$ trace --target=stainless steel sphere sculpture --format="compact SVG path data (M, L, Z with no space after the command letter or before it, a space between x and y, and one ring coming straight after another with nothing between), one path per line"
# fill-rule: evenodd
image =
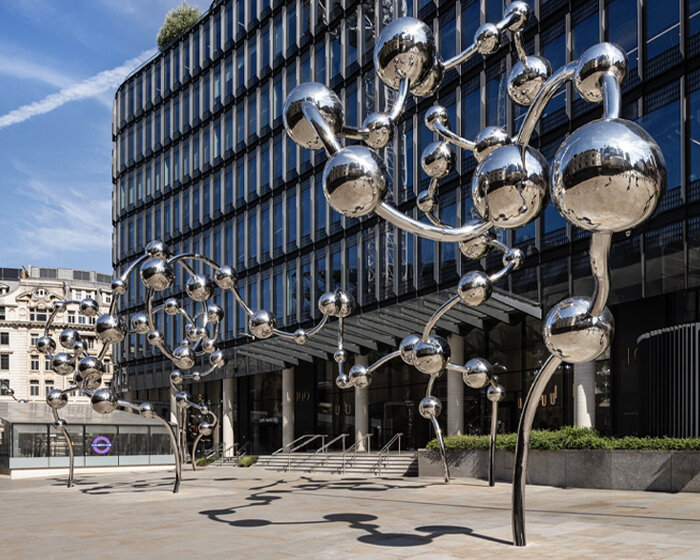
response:
M613 233L632 229L652 215L665 189L666 173L663 156L656 142L637 124L620 118L621 91L627 65L626 53L614 44L602 43L589 48L581 57L554 71L544 58L526 55L520 35L530 15L527 4L515 1L508 6L501 22L480 26L470 47L450 60L443 61L429 26L411 16L394 20L382 29L374 48L374 68L384 85L398 92L390 111L371 113L359 129L345 125L342 105L336 94L322 83L306 83L289 93L282 112L286 131L297 144L308 149L325 149L329 156L323 172L323 191L330 206L344 216L359 217L374 213L409 233L438 242L456 242L466 258L480 259L493 249L503 252L502 269L491 274L474 270L459 280L456 294L435 311L422 333L405 336L398 349L369 366L356 364L346 373L343 368L348 355L342 347L342 320L335 358L339 365L338 387L361 389L370 385L373 372L397 356L429 376L427 392L418 411L432 423L445 455L438 419L442 405L431 393L435 379L446 370L462 371L467 386L486 389L495 410L505 393L488 361L476 358L463 366L451 363L448 342L431 333L439 318L456 304L481 305L491 296L494 283L522 265L523 253L496 240L494 228L514 229L527 225L539 215L550 196L565 220L592 233L590 260L596 287L592 297L569 297L552 308L545 321L542 337L551 355L537 375L525 401L519 426L514 477L512 522L515 546L525 546L523 505L528 442L537 404L548 380L561 362L577 363L593 360L607 350L613 334L613 318L605 306L609 291L608 255ZM427 146L421 157L422 168L431 178L428 189L417 196L417 205L430 224L406 216L385 200L390 181L379 150L389 145L409 95L427 97L436 93L444 73L476 54L488 55L498 50L504 32L511 32L519 59L507 77L507 91L513 102L529 108L520 128L512 138L503 128L488 126L472 141L452 132L446 109L436 105L426 112L425 125L442 139ZM551 97L569 81L584 100L603 104L603 118L580 127L563 142L551 163L529 143L536 125ZM460 227L449 227L437 219L438 184L455 166L454 146L472 152L478 163L471 182L472 201L481 218L468 220ZM497 415L492 414L492 456ZM341 139L361 141L350 145L341 145ZM446 481L450 476L444 461Z
M10 387L6 380L2 380L2 389L4 390L4 394L11 397L14 401L20 404L28 403L26 399L19 399L16 397L14 389Z

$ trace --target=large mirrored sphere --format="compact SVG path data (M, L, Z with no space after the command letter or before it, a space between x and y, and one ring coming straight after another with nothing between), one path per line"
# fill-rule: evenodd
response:
M87 379L91 377L100 377L104 371L104 364L95 357L87 356L80 359L78 363L77 369L83 378L83 379Z
M440 374L447 364L451 353L450 347L444 338L437 336L429 336L425 342L421 340L414 346L413 355L413 364L420 372L430 375L436 375Z
M73 349L75 345L81 338L80 334L74 329L69 328L63 330L60 334L59 341L62 347L68 349Z
M248 323L250 332L256 337L263 339L268 338L273 335L277 325L276 317L270 312L263 309L255 312L253 316L250 317Z
M343 125L344 115L342 103L334 91L323 84L312 82L297 85L289 94L285 101L283 112L283 120L285 128L293 141L304 148L313 149L319 149L324 146L315 129L303 113L303 104L308 101L316 107L335 136L339 133Z
M490 363L486 360L482 358L473 358L466 363L465 366L466 371L463 372L463 382L469 387L475 389L480 389L484 387L490 382L493 369Z
M187 279L186 286L186 292L189 297L195 301L204 302L212 296L214 289L214 282L207 276L199 274L195 274Z
M423 151L421 157L421 165L426 174L430 177L437 178L442 178L448 175L454 167L455 163L455 152L447 142L440 141L430 143Z
M524 29L529 17L530 9L527 3L523 1L514 1L505 8L503 15L503 19L512 21L508 27L508 29L513 32L517 32Z
M663 155L653 138L636 123L621 119L601 119L580 127L563 142L552 163L551 182L552 200L564 217L573 224L588 231L616 232L628 230L638 225L652 215L666 187L666 168Z
M218 287L222 289L232 289L236 287L237 281L237 276L235 271L229 266L223 265L225 266L221 266L219 270L215 271L214 276L214 280Z
M156 239L151 241L146 245L145 252L152 257L163 259L168 259L170 255L170 252L164 242Z
M353 145L342 149L328 160L324 168L323 177L323 187L326 198L331 207L339 213L351 217L357 217L369 214L382 202L386 194L388 181L386 169L382 160L377 153L370 149L359 145Z
M623 49L612 43L598 43L586 50L580 57L574 75L573 81L576 89L581 96L588 101L597 103L603 100L603 95L601 79L604 73L611 73L617 80L619 84L623 83L626 74L627 64L627 55Z
M86 298L81 301L80 306L80 313L87 317L94 317L98 315L99 311L99 305L94 299L90 298Z
M113 412L118 406L118 397L111 389L103 388L94 392L91 398L91 404L94 411L100 414L108 414Z
M335 291L323 293L319 298L318 303L318 308L321 313L325 315L331 316L335 316L339 310L340 304L338 293Z
M46 336L42 336L37 339L36 347L39 352L43 354L53 353L56 348L56 343L53 338Z
M207 322L214 324L221 322L224 317L224 311L219 305L211 303L207 305L206 310Z
M140 276L142 281L147 287L157 291L163 291L170 287L174 279L175 275L171 266L164 260L160 258L149 258L140 266Z
M126 330L123 322L120 317L119 317L106 314L99 316L96 322L96 335L103 343L112 344L120 342L125 338Z
M530 106L546 81L550 77L552 70L550 63L544 58L537 56L526 56L527 67L519 60L514 64L507 78L507 88L510 98L519 105L524 106Z
M474 307L481 305L491 296L493 289L492 283L488 275L481 271L476 270L468 272L460 278L457 289L457 293L461 300L468 305Z
M430 420L431 418L435 418L439 417L442 411L442 403L437 397L433 396L427 396L422 399L419 404L419 414L424 418Z
M509 229L521 227L535 219L544 207L548 194L548 162L535 148L511 144L494 150L477 166L472 179L472 197L475 207L480 215L494 226Z
M583 363L597 359L609 347L614 331L614 319L609 310L605 307L600 316L592 316L588 314L591 304L591 298L578 296L564 299L552 308L545 319L543 330L543 339L548 350L554 355L569 363Z
M405 76L410 82L410 91L416 95L425 94L421 87L426 80L436 81L437 76L435 72L437 66L442 66L442 62L436 47L434 36L429 26L422 21L412 17L403 17L394 20L382 30L375 44L374 51L374 63L375 69L381 80L389 87L396 90ZM434 89L437 85L431 84L429 90Z
M64 407L68 404L68 396L57 389L53 389L47 394L46 399L48 406L53 409L57 410Z
M356 304L354 296L346 290L338 289L336 292L337 309L336 316L343 319L353 313Z
M74 370L74 365L72 361L72 357L68 354L64 352L60 352L55 354L52 360L51 365L51 369L59 375L64 376L71 374Z
M368 387L371 383L371 379L372 377L368 370L367 366L360 364L356 364L352 366L349 372L349 378L351 383L354 387L358 389L362 389Z
M195 364L196 355L193 349L188 346L182 345L175 348L173 352L174 357L173 362L178 368L183 369L190 369Z
M207 421L203 421L198 424L198 428L199 432L202 436L209 436L213 433L214 426L213 424Z
M133 315L130 322L132 330L139 334L147 334L149 330L148 316L144 313L140 312Z

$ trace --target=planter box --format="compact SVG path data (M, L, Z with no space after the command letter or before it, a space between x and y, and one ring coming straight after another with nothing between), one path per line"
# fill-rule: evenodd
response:
M700 451L644 451L622 450L573 450L551 451L529 450L527 480L529 484L563 487L674 492L700 492ZM456 478L463 477L486 479L488 472L488 451L448 451L447 458L451 476ZM422 449L418 453L419 476L442 476L442 466L439 452ZM512 482L514 453L497 449L495 460L495 479L500 482Z

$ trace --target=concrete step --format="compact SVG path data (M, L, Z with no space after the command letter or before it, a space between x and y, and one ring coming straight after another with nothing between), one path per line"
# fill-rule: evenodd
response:
M322 454L310 453L297 453L260 456L255 466L269 470L280 471L313 472L332 474L351 474L373 476L417 476L417 456L414 452L393 453L383 456L381 467L378 469L379 453L364 453L353 456L330 452Z

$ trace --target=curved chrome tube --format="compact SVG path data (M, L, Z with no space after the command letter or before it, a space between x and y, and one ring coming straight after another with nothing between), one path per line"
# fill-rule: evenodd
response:
M329 155L332 156L338 153L342 147L331 129L328 125L318 109L314 104L309 101L305 101L302 105L302 110L305 116L316 131L324 146Z
M167 429L169 437L170 437L171 445L175 461L175 482L173 488L173 493L178 493L181 480L181 463L182 459L178 447L177 439L176 438L171 425L164 419L157 415L156 414L153 418L158 421Z
M410 82L408 78L404 78L400 82L396 97L394 101L394 104L388 114L389 119L395 124L405 108L409 93Z
M430 333L441 317L461 301L458 295L454 295L444 302L441 307L436 310L426 324L423 332L422 339L425 343L430 335Z
M390 361L396 358L401 356L400 350L396 350L384 356L372 364L368 368L368 373L372 373Z
M192 461L191 459L192 467L193 471L196 471L196 453L197 447L199 443L203 436L204 435L200 432L195 439L192 450Z
M469 151L473 151L476 145L475 142L466 139L460 136L438 121L433 124L435 129L444 139L461 148Z
M68 449L69 457L69 471L68 476L67 487L70 488L74 485L74 455L73 444L71 439L65 427L61 426L62 427L56 427L62 434L66 443ZM57 410L52 408L53 417L57 423L60 419Z
M446 456L446 450L443 437L442 432L436 417L432 416L430 419L440 446L441 456L443 465L444 477L444 482L449 484L450 476Z
M592 234L589 257L595 284L591 307L589 311L589 315L594 316L600 315L605 307L609 296L610 286L610 277L608 260L612 239L612 233L608 232L597 232Z
M488 481L490 487L495 485L494 469L495 461L495 449L497 428L498 410L498 401L492 401L492 406L490 430L489 453L489 460Z

